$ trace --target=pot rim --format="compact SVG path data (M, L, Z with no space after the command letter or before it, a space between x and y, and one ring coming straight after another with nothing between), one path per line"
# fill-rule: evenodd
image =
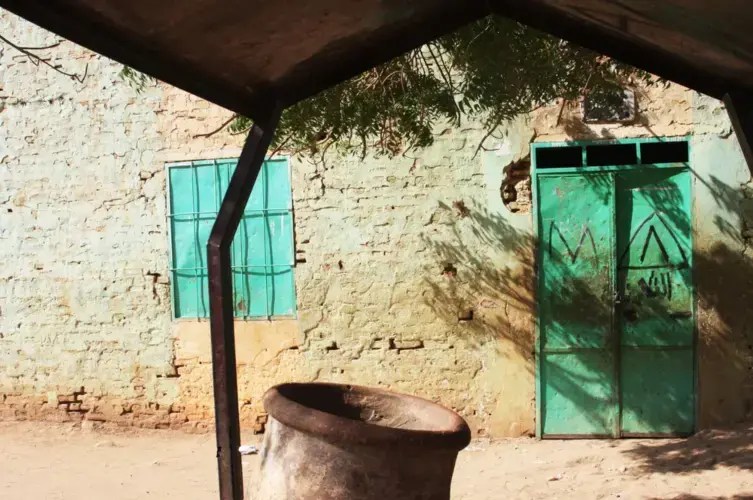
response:
M368 387L350 384L322 383L286 383L274 386L267 391L263 399L263 405L269 415L282 424L307 434L322 437L329 441L353 443L368 445L410 445L428 448L459 451L466 447L470 442L471 436L470 428L463 418L455 412L431 401L415 396ZM307 387L334 387L349 390L354 389L375 395L383 395L435 407L449 416L451 424L442 430L426 430L397 428L376 425L340 416L303 405L283 395L280 388L305 388Z

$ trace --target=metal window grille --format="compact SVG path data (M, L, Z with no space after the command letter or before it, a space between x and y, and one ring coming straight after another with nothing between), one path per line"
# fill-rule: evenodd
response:
M235 316L250 319L270 319L276 317L294 317L296 312L295 286L293 273L294 259L292 197L289 166L287 160L268 160L264 164L254 187L231 248ZM208 279L206 245L221 202L237 163L236 159L176 163L168 165L168 224L170 232L170 267L174 317L179 318L203 318L209 315Z

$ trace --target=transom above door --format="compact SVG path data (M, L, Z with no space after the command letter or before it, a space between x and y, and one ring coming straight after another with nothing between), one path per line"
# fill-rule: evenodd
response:
M538 244L537 430L541 437L596 437L686 435L695 429L695 336L692 276L691 205L691 173L688 167L688 142L677 140L665 142L632 141L614 144L535 145L533 155Z

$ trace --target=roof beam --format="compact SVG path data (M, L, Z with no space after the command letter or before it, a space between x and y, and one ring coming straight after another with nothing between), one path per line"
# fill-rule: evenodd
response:
M683 61L678 56L646 44L630 40L614 31L591 25L572 16L563 11L537 1L522 2L514 0L490 0L490 6L496 14L513 19L526 25L642 69L656 75L721 100L730 86L725 80L713 72L704 70Z
M312 59L299 66L293 76L280 83L280 98L289 105L305 99L423 45L433 40L456 30L491 13L486 1L476 0L460 2L454 1L444 1L442 6L436 6L428 15L420 17L418 21L407 23L395 28L387 29L371 38L367 44L358 44L346 39L337 43L346 53L355 55L344 58L332 58L325 62L318 59Z
M0 0L0 6L15 14L31 21L45 29L105 56L214 103L254 119L260 119L271 113L271 104L276 100L268 98L271 92L256 88L253 93L240 92L234 87L224 85L211 75L204 74L201 70L184 61L178 61L161 53L153 47L142 46L86 16L74 7L61 0Z

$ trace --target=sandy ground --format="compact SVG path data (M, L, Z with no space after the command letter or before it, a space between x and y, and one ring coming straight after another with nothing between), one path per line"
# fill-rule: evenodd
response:
M574 441L539 441L524 439L492 442L476 441L460 455L453 484L453 499L620 499L704 500L715 499L753 500L753 426L730 431L705 432L688 440ZM0 423L0 500L72 500L89 499L132 500L155 499L216 500L216 474L212 435L189 435L165 431L125 431L83 430L76 426L38 423ZM249 477L258 465L258 456L244 457L244 466Z

